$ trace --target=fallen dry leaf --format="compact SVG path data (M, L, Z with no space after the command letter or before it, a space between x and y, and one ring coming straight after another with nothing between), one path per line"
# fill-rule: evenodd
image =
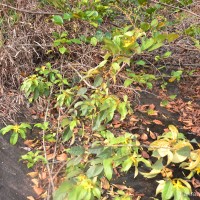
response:
M42 199L46 199L47 195L47 191L45 192L40 196Z
M27 200L35 200L35 198L31 196L27 196Z
M116 124L115 123L114 128L118 128L122 126L122 124Z
M134 115L132 115L132 117L131 115L129 119L130 121L131 122L135 122L139 121L138 117Z
M128 188L127 186L118 184L114 184L112 185L120 190L126 190L130 192L134 193L134 189L132 188Z
M59 155L55 158L59 161L66 161L67 157L67 154L65 153L63 153Z
M33 188L35 192L38 196L42 194L44 192L43 188L40 188L36 186L33 186Z
M104 189L108 190L110 188L110 184L108 180L104 177L102 178L101 179L101 187Z
M36 178L34 177L38 176L38 172L28 172L30 173L26 174L32 178Z
M140 137L140 139L144 141L148 140L148 138L147 134L143 133Z
M156 119L152 121L154 122L154 123L158 125L163 125L163 123L159 120Z
M47 156L47 160L51 160L51 159L55 158L55 154L53 152L52 154L48 154Z
M26 146L31 147L32 147L33 141L35 140L25 140L24 143Z
M45 180L47 176L47 173L45 172L41 172L39 175L40 180Z
M39 183L38 179L32 179L31 181L33 182L36 187L40 186L39 185Z
M148 153L146 151L142 151L141 153L142 157L149 159L148 158L150 157Z
M151 130L149 133L151 138L155 140L157 138L156 134L154 134Z

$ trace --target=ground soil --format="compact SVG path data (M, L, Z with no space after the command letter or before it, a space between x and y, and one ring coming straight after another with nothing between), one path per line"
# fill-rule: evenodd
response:
M22 149L21 150L21 145L14 146L9 144L8 139L9 138L5 137L0 136L0 200L23 200L27 199L27 196L34 196L34 194L33 190L31 186L31 182L28 176L26 175L30 170L27 169L26 165L25 165L21 162L19 162L20 156L26 153L27 152Z

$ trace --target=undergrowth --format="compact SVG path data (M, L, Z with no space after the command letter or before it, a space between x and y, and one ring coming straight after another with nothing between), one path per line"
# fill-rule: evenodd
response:
M182 70L174 70L170 75L162 74L162 66L157 67L156 64L171 57L173 53L165 47L171 45L180 37L189 37L193 44L194 48L199 49L199 41L197 37L199 30L199 26L191 26L183 31L177 30L173 31L170 27L181 23L181 19L168 19L175 13L181 13L183 18L187 16L186 7L192 4L192 1L150 1L141 0L137 1L132 0L114 1L87 1L43 0L38 2L42 8L48 6L57 10L61 14L55 14L47 18L56 31L52 32L53 43L46 53L46 57L53 60L37 67L33 73L22 80L21 89L30 104L42 102L44 106L44 115L41 123L35 124L41 137L42 147L23 155L21 159L26 161L29 168L41 161L46 168L49 178L47 193L41 194L40 198L50 199L52 195L54 200L81 200L104 199L127 200L135 198L134 194L111 187L111 182L117 173L125 173L133 168L134 177L140 174L147 178L151 178L161 175L163 179L159 180L155 195L161 194L162 200L174 198L175 200L188 199L192 192L192 188L188 180L200 172L200 152L199 145L195 140L189 141L174 125L169 125L168 130L158 137L148 145L142 143L138 139L138 135L119 129L112 132L110 125L115 116L119 116L119 120L123 121L134 112L129 95L115 93L115 88L130 90L137 96L140 91L152 91L157 80L160 84L160 88L164 90L169 82L180 81L182 75L186 73ZM3 135L13 131L10 140L11 144L16 144L19 136L26 138L26 129L32 128L28 123L7 126L0 131ZM149 72L149 65L148 55L153 56L155 70L159 72L159 76ZM172 169L175 165L188 174L175 178ZM56 161L56 154L61 151L68 156L60 163ZM49 161L47 151L50 145L53 149L53 159ZM19 17L17 13L12 13L12 23L17 23ZM141 153L145 149L149 154L150 158L144 158ZM140 171L140 166L146 166L147 172ZM0 23L4 23L2 18ZM55 181L59 176L59 181Z

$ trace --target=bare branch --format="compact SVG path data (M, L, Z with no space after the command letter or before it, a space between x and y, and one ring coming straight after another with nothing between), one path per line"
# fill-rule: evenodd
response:
M9 8L17 11L31 14L46 15L60 15L63 13L57 12L51 12L37 11L27 10L14 7L3 3L0 3L0 6Z

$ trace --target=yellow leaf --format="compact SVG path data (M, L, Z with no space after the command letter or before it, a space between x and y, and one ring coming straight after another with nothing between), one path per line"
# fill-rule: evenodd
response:
M124 47L128 47L135 43L136 39L136 38L137 37L133 36L125 40L124 41Z
M172 134L172 137L175 141L178 137L178 134L179 132L177 128L173 125L169 125L168 127Z
M176 77L171 77L168 81L170 82L174 82L176 79Z
M31 181L33 182L36 187L40 186L39 185L39 183L38 179L32 179Z
M27 196L27 200L35 200L35 198L31 196Z
M157 149L164 148L167 150L170 146L168 141L164 140L157 140L153 142L152 142L149 147L149 150L153 150Z
M26 175L30 176L32 178L36 178L34 177L38 176L38 172L31 172Z

